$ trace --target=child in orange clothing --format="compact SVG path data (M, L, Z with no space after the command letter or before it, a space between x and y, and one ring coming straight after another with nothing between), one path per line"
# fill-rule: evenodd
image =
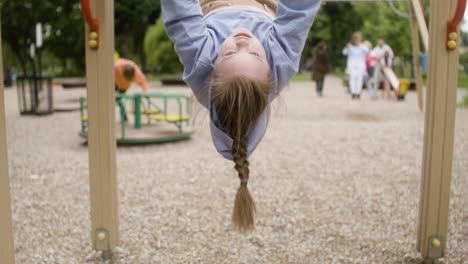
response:
M118 59L114 64L115 77L116 89L119 93L125 93L130 86L132 82L137 83L142 88L145 93L148 91L148 87L146 77L139 68L133 61L125 59Z

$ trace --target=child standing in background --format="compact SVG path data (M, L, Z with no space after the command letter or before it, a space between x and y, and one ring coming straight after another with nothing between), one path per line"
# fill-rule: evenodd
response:
M393 63L393 59L389 51L385 51L383 56L382 56L380 60L380 64L382 68L383 69L388 68L386 67L391 68ZM391 97L390 89L391 89L390 83L387 77L388 76L385 76L384 83L384 89L385 97L388 99L392 98Z
M200 0L162 0L162 9L166 32L174 42L176 50L184 67L184 79L192 89L199 102L209 110L211 135L217 151L226 158L234 161L236 170L240 179L240 186L236 196L232 219L235 228L242 232L250 231L254 226L255 205L247 188L249 176L249 164L248 159L262 139L268 122L270 104L278 95L297 72L302 51L309 31L320 5L321 0Z
M377 54L373 51L372 50L372 43L369 41L364 41L364 45L370 50L371 50L365 57L366 61L367 73L366 80L367 78L367 88L370 95L371 99L377 99L377 91L379 87L379 83L375 83L374 80L373 76L377 66L379 58Z
M360 99L360 95L363 87L364 75L366 71L366 55L370 50L363 44L361 44L362 38L362 34L359 32L355 32L352 36L351 41L343 50L343 55L347 56L347 70L350 75L349 85L352 96L352 99Z

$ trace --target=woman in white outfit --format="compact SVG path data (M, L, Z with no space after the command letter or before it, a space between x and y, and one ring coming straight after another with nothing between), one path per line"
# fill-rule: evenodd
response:
M350 75L349 83L350 89L352 95L352 99L360 99L360 94L363 86L364 76L366 69L366 62L365 57L369 50L365 45L361 44L362 38L362 34L359 32L357 32L352 35L351 41L343 50L343 55L347 56L347 70Z

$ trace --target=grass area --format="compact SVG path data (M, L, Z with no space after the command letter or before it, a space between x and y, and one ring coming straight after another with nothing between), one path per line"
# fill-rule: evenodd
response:
M465 96L462 103L459 104L459 107L464 108L468 108L468 96Z
M150 82L158 82L160 81L160 77L159 75L149 74L147 76L146 74L147 81Z
M295 82L311 81L312 79L311 74L309 73L300 73L293 77L292 81ZM334 72L330 74L332 74L339 78L344 78L345 76L345 74L341 72Z
M307 81L311 81L311 76L310 74L300 73L298 74L297 75L293 77L292 81L297 82Z
M459 72L458 87L468 89L468 73L464 72L465 71L461 71Z

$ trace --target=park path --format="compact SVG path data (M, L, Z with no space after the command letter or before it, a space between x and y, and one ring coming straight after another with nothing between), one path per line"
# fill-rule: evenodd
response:
M258 214L256 231L247 235L238 235L229 226L234 196L239 182L230 162L218 155L211 143L206 112L197 114L195 135L188 141L159 145L119 147L118 157L121 233L121 244L115 254L113 263L123 264L144 263L282 263L419 263L415 246L424 123L424 114L418 110L414 92L403 102L369 99L365 92L360 102L350 101L339 79L330 76L326 82L324 98L315 97L313 82L294 82L287 88L275 105L267 133L251 159L251 179L249 186L257 203ZM15 239L18 263L101 263L90 249L89 199L87 150L79 136L79 112L61 113L43 117L19 117L16 94L12 88L5 91ZM450 229L449 263L463 263L468 257L466 244L468 221L466 197L468 162L468 110L458 109L457 116ZM185 87L163 88L153 85L154 90L191 94Z

